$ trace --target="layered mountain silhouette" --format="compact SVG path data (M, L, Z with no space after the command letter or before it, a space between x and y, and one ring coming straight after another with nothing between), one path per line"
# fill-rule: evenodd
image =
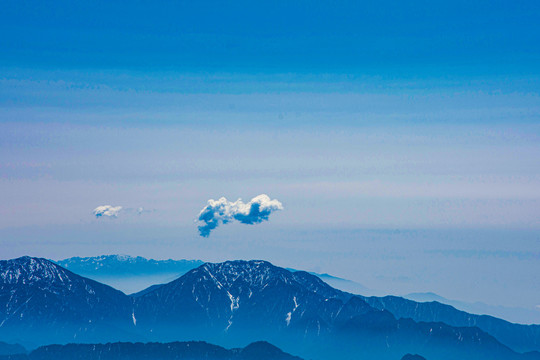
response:
M425 358L419 355L415 354L405 354L407 355L403 356L401 360L426 360Z
M191 270L200 266L205 263L200 260L160 260L148 259L139 256L119 255L102 255L91 257L73 257L53 262L77 274L103 283L130 294L140 293L151 285L168 283ZM371 291L359 283L327 274L309 273L317 276L333 287L347 292L367 294ZM299 270L288 268L287 270L294 272Z
M535 327L511 324L494 318L487 322L438 303L418 303L398 297L370 298L357 296L334 289L317 277L302 271L292 272L263 261L232 261L216 264L206 263L169 283L154 287L136 296L129 296L110 287L75 274L48 260L24 257L0 262L0 340L36 344L83 342L203 340L229 347L239 347L258 340L266 340L289 352L307 358L320 359L331 358L350 359L362 357L377 359L398 359L407 353L417 353L432 359L523 359L540 358L538 353L520 354L506 342L513 339L504 334L510 329L531 335L521 341L524 351L536 350ZM493 326L492 334L475 325Z
M419 322L442 322L452 326L461 327L477 327L490 334L506 345L517 351L523 352L540 350L540 325L528 325L514 324L501 319L486 315L477 315L458 310L449 305L442 304L438 302L417 302L400 297L394 296L387 296L383 297L362 297L366 302L375 308L387 310L399 318L409 318Z
M278 348L266 342L258 342L250 344L243 348L228 349L200 341L192 341L188 342L156 343L120 343L51 345L40 347L27 354L20 354L8 356L0 356L0 360L129 360L174 360L179 359L204 360L301 360L301 358L285 353Z
M435 301L440 303L449 305L457 309L474 314L484 314L503 319L512 322L526 324L540 324L540 310L533 308L527 308L490 305L482 302L470 302L448 299L432 292L425 292L421 293L412 293L404 295L404 298L418 302L431 302ZM357 292L361 294L363 292Z
M0 356L7 355L19 354L26 353L26 349L22 346L19 344L10 344L0 341Z

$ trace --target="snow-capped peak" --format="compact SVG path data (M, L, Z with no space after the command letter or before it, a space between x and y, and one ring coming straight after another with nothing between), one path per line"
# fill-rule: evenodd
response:
M12 284L42 281L51 282L56 281L67 282L71 281L69 276L64 269L45 259L39 258L34 258L26 256L19 258L10 260L0 261L0 280L5 284Z

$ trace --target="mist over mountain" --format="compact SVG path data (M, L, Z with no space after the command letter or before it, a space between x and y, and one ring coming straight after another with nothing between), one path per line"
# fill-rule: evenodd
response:
M205 263L200 260L159 260L149 259L139 256L134 257L127 255L103 255L94 257L74 257L61 260L55 262L59 265L71 271L81 275L109 276L126 275L146 275L158 273L173 273L182 274Z
M477 315L458 310L449 305L442 304L438 302L417 302L396 296L374 297L367 297L359 296L369 304L375 308L389 311L397 317L412 319L419 322L442 322L452 326L461 327L477 327L492 335L504 344L518 351L524 352L534 350L540 350L540 325L524 325L511 323L501 319L486 315Z
M412 293L402 296L405 298L418 302L429 302L436 301L443 304L450 305L458 309L469 313L489 315L507 320L507 321L524 324L540 324L540 313L539 309L531 309L515 307L496 306L479 302L474 302L474 303L450 299L445 298L437 294L430 292L425 293Z
M139 256L135 257L126 255L103 255L92 257L73 257L53 262L75 273L103 283L111 286L128 294L138 292L150 286L169 282L204 263L202 260L160 260L148 259Z
M93 257L74 257L54 262L78 274L111 286L128 294L140 295L147 292L149 287L153 287L170 282L191 270L205 263L200 260L160 260L148 259L139 256L135 257L126 255L102 255ZM540 312L534 309L514 308L487 305L482 303L469 303L461 301L447 299L432 293L413 293L402 297L418 302L430 302L435 301L472 314L489 315L504 319L508 321L526 324L535 324L540 323ZM364 296L377 295L375 291L364 286L357 282L323 273L310 272L310 274L315 275L334 288L347 292ZM286 268L290 271L299 271L293 268Z
M128 294L146 292L148 287L170 282L189 271L205 263L200 260L189 260L185 259L177 260L159 260L149 259L139 256L135 257L126 255L103 255L92 257L72 257L57 261L51 260L61 266L78 274L111 286ZM358 294L370 294L372 291L359 283L325 273L321 274L310 271L310 273L319 277L324 281L335 288L345 291ZM292 268L286 269L292 271L298 271Z
M335 289L316 276L303 271L290 271L263 261L229 261L217 264L207 263L166 284L152 288L136 296L129 296L110 287L75 274L47 260L25 257L0 262L0 340L39 345L75 342L85 343L123 341L184 341L196 339L234 348L256 341L266 340L287 352L306 358L319 359L334 358L353 359L359 356L381 360L400 359L405 353L420 354L428 359L534 359L537 353L523 355L518 352L538 350L538 327L512 324L499 319L475 316L438 303L418 303L398 297L361 297Z

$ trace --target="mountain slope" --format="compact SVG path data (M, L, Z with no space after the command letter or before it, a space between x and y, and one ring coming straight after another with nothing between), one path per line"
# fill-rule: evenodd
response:
M515 324L491 316L470 314L456 309L454 307L436 302L421 303L395 296L388 296L384 297L362 297L370 306L382 310L387 310L393 314L398 318L409 318L419 322L443 322L449 325L457 327L477 327L493 336L507 346L517 351L522 352L540 350L540 325L527 325Z
M45 259L24 257L0 262L0 339L16 341L24 336L27 341L33 339L38 343L50 342L81 341L93 341L126 336L133 327L132 314L132 299L121 292L110 287L75 274Z
M19 339L40 343L95 342L147 339L157 341L171 341L197 339L234 347L260 340L270 341L286 351L314 359L334 358L338 353L340 359L373 358L381 360L400 358L404 353L417 353L440 360L450 360L470 357L479 360L525 360L524 356L516 353L476 326L457 327L440 322L413 321L409 316L394 316L392 310L403 315L436 316L441 309L437 306L417 308L415 312L407 312L411 303L402 308L403 298L363 298L334 289L317 277L302 271L292 272L263 261L229 261L217 264L208 263L190 271L176 280L131 297L107 286L74 274L47 260L25 257L0 263L0 339L15 341ZM532 359L539 356L532 352L525 358ZM453 314L454 309L447 306L448 314Z
M411 293L403 296L404 298L418 302L430 302L435 301L444 304L452 306L457 309L472 314L487 315L506 320L510 322L524 324L540 324L540 311L537 309L533 309L514 307L496 306L478 302L471 303L463 301L448 299L431 292L424 293Z
M358 354L379 359L397 358L408 351L431 355L439 359L455 359L474 353L476 359L520 359L521 357L489 335L475 327L456 328L442 323L419 323L409 319L396 319L390 312L370 306L364 299L332 288L317 277L305 272L291 272L264 261L229 261L221 264L205 264L174 281L151 290L135 299L135 313L139 329L144 328L155 339L167 339L174 336L195 336L209 341L230 342L263 339L271 341L287 351L298 353L305 357L322 358L335 355L338 350L342 359L355 358Z
M225 263L215 264L208 263L167 284L136 298L135 313L140 327L147 327L155 333L161 328L165 334L170 332L170 327L177 329L188 327L190 332L198 330L206 333L209 327L220 331L229 333L250 328L267 329L272 332L300 326L304 332L311 331L316 327L316 331L324 331L325 324L330 321L331 314L338 312L343 305L343 300L351 299L350 295L334 289L316 277L304 272L293 273L264 261L230 261ZM303 311L296 311L301 303Z

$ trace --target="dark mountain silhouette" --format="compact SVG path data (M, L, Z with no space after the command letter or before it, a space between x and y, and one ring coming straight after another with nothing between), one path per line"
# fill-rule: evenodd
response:
M425 358L419 355L415 354L407 354L403 356L401 360L426 360Z
M155 343L120 343L51 345L40 347L26 355L8 356L0 356L0 360L175 360L179 359L200 360L301 360L300 358L285 353L276 347L266 342L253 343L243 348L229 349L203 342L189 342Z
M527 325L515 324L491 316L470 314L456 309L449 305L442 304L436 301L430 302L417 302L400 297L394 296L387 296L383 297L362 297L369 305L375 308L387 310L393 314L398 318L410 318L416 321L422 322L443 322L449 325L459 327L477 327L493 336L507 346L517 351L522 352L540 350L540 325Z
M0 338L6 340L16 337L39 344L53 343L123 341L170 341L198 339L229 347L237 347L246 343L263 340L273 343L288 352L312 359L335 358L338 353L340 359L366 358L389 359L399 358L405 353L420 353L429 358L444 360L467 358L512 360L524 359L526 355L518 354L478 327L464 326L451 326L443 322L425 322L395 315L386 303L376 302L377 298L364 298L334 289L317 277L302 271L292 272L263 261L232 261L216 264L207 263L167 284L155 287L137 296L128 296L109 287L77 275L47 260L25 257L0 263ZM526 358L534 358L536 354L530 353ZM439 304L431 309L437 312Z
M0 355L5 355L22 354L26 353L26 350L23 346L19 344L11 344L0 341Z

